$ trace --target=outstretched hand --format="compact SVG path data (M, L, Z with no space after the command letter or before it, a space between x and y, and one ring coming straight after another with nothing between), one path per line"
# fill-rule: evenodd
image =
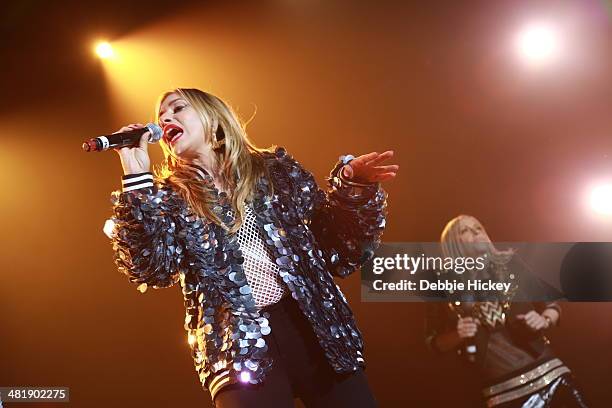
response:
M359 156L346 165L342 169L343 175L348 179L356 182L367 183L371 183L389 180L395 177L398 169L399 169L399 165L381 165L382 162L392 157L394 152L391 150L383 153L374 152Z

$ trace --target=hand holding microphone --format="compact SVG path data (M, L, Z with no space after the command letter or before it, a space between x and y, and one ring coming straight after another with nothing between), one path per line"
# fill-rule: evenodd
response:
M478 319L471 317L460 317L458 320L456 329L458 335L460 339L464 341L463 352L468 360L468 361L472 362L476 362L477 345L476 347L475 337L478 331L478 325L480 325L480 321Z
M150 171L150 159L148 153L148 143L153 143L158 141L161 137L162 131L159 126L152 124L145 126L141 124L131 124L123 127L109 136L102 136L88 141L83 144L83 150L88 151L94 150L103 151L112 148L117 152L120 158L123 169L124 175L143 173ZM111 218L106 221L103 228L104 234L113 239L115 232L115 220ZM111 142L105 147L101 149L91 149L87 148L93 146L97 147L101 137ZM122 191L127 191L125 183ZM141 181L143 184L147 181Z
M478 326L481 322L479 320L472 317L466 317L462 318L460 317L457 322L457 327L456 327L459 338L464 339L469 338L475 336L478 330Z
M123 169L125 174L133 174L137 173L148 172L150 168L150 161L147 148L147 143L156 143L161 139L163 132L159 126L149 122L146 126L139 123L125 126L112 134L91 139L83 143L82 149L86 151L103 151L111 149L117 151L120 157Z
M141 135L137 145L133 146L125 146L113 148L119 154L124 174L124 175L141 173L150 171L150 159L148 153L149 136L151 135L151 131L145 131ZM130 124L120 129L113 134L119 134L141 129L146 129L144 125L140 124Z

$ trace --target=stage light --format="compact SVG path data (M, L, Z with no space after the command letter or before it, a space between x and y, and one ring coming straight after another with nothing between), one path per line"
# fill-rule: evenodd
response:
M545 24L532 24L522 29L517 35L515 44L518 55L524 63L530 66L541 66L552 62L558 58L560 53L560 41L559 34L553 26Z
M604 184L594 187L591 192L590 197L590 203L591 207L596 213L604 215L612 215L612 183L610 184Z
M113 58L115 55L114 51L110 43L106 42L98 42L95 47L95 51L99 58L106 59Z

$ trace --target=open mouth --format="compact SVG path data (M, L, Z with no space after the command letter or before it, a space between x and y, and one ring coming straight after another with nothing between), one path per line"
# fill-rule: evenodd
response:
M174 143L183 133L183 129L180 127L174 124L168 124L163 128L164 134L164 139L169 143Z

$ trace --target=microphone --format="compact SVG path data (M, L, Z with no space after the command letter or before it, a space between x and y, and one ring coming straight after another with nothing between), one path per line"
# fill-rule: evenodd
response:
M465 342L463 351L466 357L469 362L473 363L476 361L477 347L476 342L474 338L471 338Z
M163 135L163 131L161 127L152 123L148 123L144 128L118 133L96 137L84 142L81 146L85 152L96 151L103 151L114 148L118 148L130 146L135 146L139 144L140 139L145 132L150 132L148 143L155 143L159 141Z

